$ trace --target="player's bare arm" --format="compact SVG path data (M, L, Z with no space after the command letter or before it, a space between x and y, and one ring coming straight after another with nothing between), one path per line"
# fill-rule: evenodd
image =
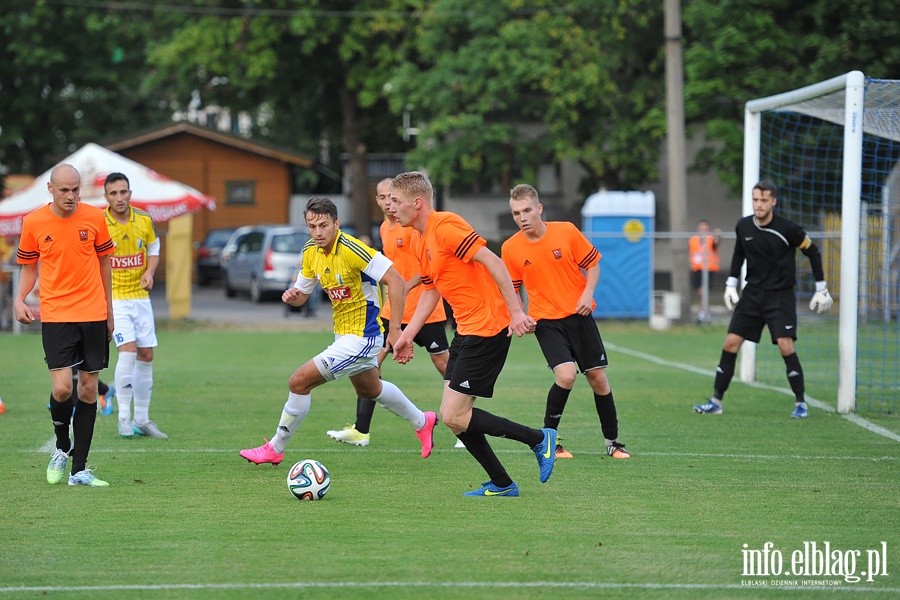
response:
M405 306L406 289L405 288L405 281L398 271L394 267L390 267L381 278L380 282L387 286L391 311L390 327L387 342L387 347L392 348L401 334L402 318Z
M585 271L586 283L585 288L580 297L576 309L576 313L582 315L587 316L592 313L593 297L595 289L599 281L600 271L599 262Z
M25 303L25 299L33 289L37 280L37 267L35 263L21 265L19 285L14 302L14 310L16 320L24 324L29 324L33 322L35 317L30 307Z
M534 331L536 321L524 312L516 295L509 272L501 259L484 245L474 255L472 259L484 265L497 285L510 313L511 319L509 327L509 336L514 334L520 337Z
M112 299L112 272L110 260L110 255L99 256L99 262L101 274L101 278L105 294L107 306L107 317L108 339L112 340L113 333L115 328L114 323L114 317Z
M415 311L410 321L406 326L393 347L394 349L394 360L401 364L407 364L413 357L414 339L423 326L427 319L435 309L440 299L440 294L435 288L424 290L420 298Z
M290 287L282 294L282 301L287 304L296 307L302 306L306 302L310 295L304 293L295 287Z

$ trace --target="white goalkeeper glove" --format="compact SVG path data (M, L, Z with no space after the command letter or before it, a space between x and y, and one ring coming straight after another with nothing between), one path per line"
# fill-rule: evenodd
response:
M733 311L739 300L739 295L737 289L738 279L735 277L729 277L726 282L726 286L724 294L724 298L725 304L729 311Z
M828 291L827 286L825 281L818 281L816 284L816 291L812 298L809 306L811 310L817 312L817 314L823 314L829 311L833 305L833 300Z

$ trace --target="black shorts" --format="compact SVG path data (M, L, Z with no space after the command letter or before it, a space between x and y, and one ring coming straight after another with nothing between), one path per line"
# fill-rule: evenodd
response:
M548 365L551 370L564 363L575 362L582 373L597 368L604 368L609 365L607 355L596 323L591 315L574 314L562 319L540 319L537 323L535 334Z
M439 354L449 350L449 346L446 334L446 321L439 321L441 322L426 323L420 330L414 339L414 343L423 348L430 354ZM389 320L383 320L385 347L386 347L389 330ZM402 323L401 331L405 330L407 325ZM391 354L393 349L388 349Z
M691 288L695 290L702 288L702 281L703 271L699 270L695 271L693 269L690 273ZM709 278L709 288L711 289L717 286L718 279L717 278L717 272L710 271L708 272Z
M448 362L444 379L449 382L449 389L461 394L483 398L492 398L495 384L505 363L512 339L507 336L507 328L494 336L488 337L456 334L450 345Z
M780 290L764 290L750 286L746 286L732 316L728 331L752 342L759 343L763 326L768 327L773 345L780 338L797 339L797 325L796 296L793 288Z
M50 371L65 368L71 368L87 372L98 372L108 367L109 355L109 339L106 321L92 322L61 323L53 322L42 322L42 339L46 362Z

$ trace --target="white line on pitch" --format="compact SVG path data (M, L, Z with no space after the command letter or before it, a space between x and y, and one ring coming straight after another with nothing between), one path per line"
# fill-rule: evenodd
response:
M617 589L676 590L747 590L748 586L737 584L640 583L588 582L459 582L395 582L299 582L277 583L216 583L83 586L40 586L0 587L0 593L43 592L84 592L182 590L250 590L273 589L367 589L390 588L457 589ZM838 579L835 586L814 585L801 585L767 586L766 590L782 590L820 592L824 591L887 594L900 594L900 588L885 588L851 585L842 585Z
M646 353L609 343L604 343L607 348L661 365L715 378L715 372L695 366L668 360ZM869 431L888 438L894 441L900 442L900 435L867 420L853 413L839 415L843 418ZM782 393L793 396L793 392L789 389L758 382L741 382L735 378L736 382L753 387ZM819 400L807 395L807 403L812 406L831 413L837 412L833 407Z

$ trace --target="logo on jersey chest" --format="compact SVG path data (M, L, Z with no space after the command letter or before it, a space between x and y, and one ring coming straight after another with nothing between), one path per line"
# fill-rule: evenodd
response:
M562 253L561 249L555 249L552 251L555 259L558 260L562 259Z
M396 245L398 248L402 248L404 244L403 243L403 239L401 238L397 238L396 241Z
M78 235L79 233L79 240L83 242L88 241L88 231L86 230L79 230Z
M144 254L142 253L126 256L110 256L110 264L112 269L127 269L142 268L144 265Z
M342 287L329 288L325 291L333 302L339 302L348 300L352 298L351 290L347 285Z

